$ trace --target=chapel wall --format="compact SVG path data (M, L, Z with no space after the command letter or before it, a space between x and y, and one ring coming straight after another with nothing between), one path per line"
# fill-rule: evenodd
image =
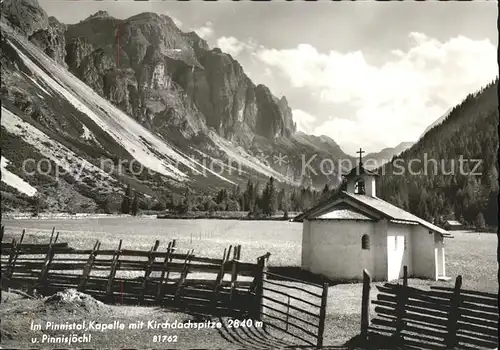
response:
M412 240L411 240L413 252L412 256L413 272L414 277L435 279L436 275L435 266L435 252L434 235L433 233L429 234L429 229L419 225L417 226L413 226L412 231Z
M374 272L374 223L369 221L351 220L311 220L310 224L309 247L310 251L309 256L309 271L315 273L322 274L334 280L358 280L362 279L363 268ZM362 236L367 233L370 238L370 250L362 250Z

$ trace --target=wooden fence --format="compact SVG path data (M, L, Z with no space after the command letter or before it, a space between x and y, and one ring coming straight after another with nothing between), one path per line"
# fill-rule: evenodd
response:
M462 289L462 276L457 276L454 288L444 287L431 287L429 291L408 286L406 268L405 266L405 277L402 285L387 283L382 286L377 286L378 293L376 300L371 301L375 306L376 317L369 321L369 292L371 279L368 272L364 272L364 283L362 301L362 311L361 334L365 340L376 339L390 339L391 343L403 344L405 348L444 349L491 349L498 348L498 323L499 319L498 296L494 294Z
M328 284L320 285L293 278L264 271L263 275L262 286L256 290L263 293L257 296L261 300L260 304L260 313L267 325L282 331L302 341L319 349L323 347L323 339L328 291Z
M1 254L2 286L32 290L36 289L39 294L46 295L69 288L73 288L91 295L99 300L118 303L159 304L192 309L208 310L212 313L219 312L244 316L248 314L256 316L255 307L260 300L256 297L262 293L258 291L264 267L260 258L258 264L241 261L241 246L230 246L224 250L221 259L195 256L193 249L182 253L174 240L168 243L166 251L159 251L160 242L156 241L149 251L125 249L120 241L116 250L101 249L101 243L97 240L92 249L82 250L72 248L66 243L58 243L53 229L49 244L23 244L24 230L18 243L14 238L11 243L2 243ZM223 278L230 274L230 280ZM3 227L1 234L3 239Z
M195 256L193 249L182 254L174 241L169 242L165 251L159 251L160 242L156 241L149 251L125 249L120 241L116 249L101 249L101 243L97 240L92 249L82 250L72 248L66 243L57 242L59 235L54 228L48 244L23 244L24 230L18 243L14 238L11 243L1 243L2 286L33 290L45 296L69 288L74 288L105 302L160 305L200 311L211 314L221 314L262 320L266 326L275 328L318 348L322 348L328 288L328 284L320 285L264 271L266 262L269 258L269 253L257 258L257 264L241 261L241 246L230 246L224 250L221 259Z

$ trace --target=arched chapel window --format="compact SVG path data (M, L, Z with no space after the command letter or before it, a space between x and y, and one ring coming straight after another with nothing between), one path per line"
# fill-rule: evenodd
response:
M362 242L362 250L369 250L370 248L370 238L368 234L364 234L362 237L361 244Z

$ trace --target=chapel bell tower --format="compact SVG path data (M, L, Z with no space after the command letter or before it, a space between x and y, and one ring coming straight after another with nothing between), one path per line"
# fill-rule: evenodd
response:
M375 172L368 170L363 167L362 158L362 154L366 152L361 149L357 152L359 155L359 162L357 166L353 168L345 178L346 182L346 192L355 194L360 195L364 195L372 197L376 197L376 176L379 176Z

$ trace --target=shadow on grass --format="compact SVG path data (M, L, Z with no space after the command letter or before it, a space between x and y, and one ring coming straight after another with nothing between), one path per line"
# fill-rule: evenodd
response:
M364 349L368 350L383 349L408 349L431 350L443 350L447 348L444 346L439 346L434 344L406 339L398 339L393 336L383 335L376 333L370 332L366 341L359 335L354 337L346 343L346 349Z
M251 326L244 326L236 327L228 320L234 320L253 319L249 314L242 318L242 317L236 313L229 317L227 313L216 315L212 312L208 313L201 309L198 311L185 311L185 313L191 316L193 322L203 322L208 320L221 323L221 327L216 329L219 335L223 340L232 345L230 348L259 350L284 349L316 349L316 346L305 345L299 340L295 341L292 337L284 336L293 334L282 331L270 332L269 327L265 322L259 324L259 321L254 321ZM345 345L337 346L333 346L324 346L323 349L348 349Z
M316 349L316 346L306 345L301 345L286 339L281 338L274 334L270 333L265 323L262 327L253 327L229 328L227 324L222 319L218 319L224 326L218 330L221 336L227 341L235 345L244 349L254 349L258 350L277 349ZM341 346L324 346L323 349L349 349L343 345Z

